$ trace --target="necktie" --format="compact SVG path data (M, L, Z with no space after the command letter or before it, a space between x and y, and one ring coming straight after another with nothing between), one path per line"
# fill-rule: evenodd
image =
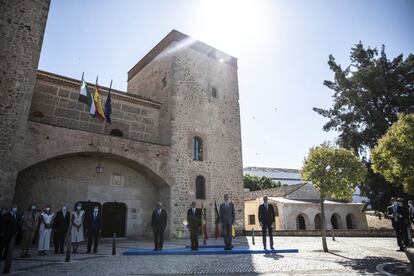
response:
M194 216L195 214L195 208L192 208L193 214Z
M266 210L268 210L268 204L265 204Z

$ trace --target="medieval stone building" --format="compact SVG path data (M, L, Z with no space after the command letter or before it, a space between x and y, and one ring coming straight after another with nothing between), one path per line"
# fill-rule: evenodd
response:
M112 90L112 123L103 123L89 114L86 105L78 101L80 85L80 80L36 70L49 1L33 1L31 12L38 12L36 19L42 18L35 56L36 61L29 71L34 77L32 84L16 79L21 88L9 85L11 93L23 88L27 102L12 102L16 106L23 105L11 115L4 116L9 124L1 123L2 139L2 152L8 153L2 156L1 173L1 204L17 203L22 209L34 201L40 206L50 203L55 209L64 204L71 206L78 202L84 202L87 209L94 203L102 207L104 215L104 233L109 235L115 230L119 235L136 236L146 236L150 231L150 217L157 201L162 201L169 215L167 231L171 236L184 236L183 224L190 201L197 200L198 206L206 208L208 231L213 232L215 219L214 201L221 202L225 193L230 194L236 208L236 229L243 229L243 188L237 59L177 31L173 30L128 72L128 87L126 92ZM99 87L104 103L108 94L108 87ZM13 17L17 11L12 10L9 15ZM95 86L89 85L92 92ZM22 45L30 48L34 45Z

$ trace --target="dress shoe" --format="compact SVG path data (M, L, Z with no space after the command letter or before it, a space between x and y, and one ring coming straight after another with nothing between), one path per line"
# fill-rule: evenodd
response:
M153 251L158 251L158 248L154 248Z
M88 254L92 251L88 250L84 253Z
M272 246L270 246L271 250L274 250L274 247Z

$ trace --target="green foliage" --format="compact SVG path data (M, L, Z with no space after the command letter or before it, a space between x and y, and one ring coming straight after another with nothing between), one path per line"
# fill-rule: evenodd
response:
M245 176L244 174L244 188L246 188L250 189L250 191L262 190L264 189L275 188L280 186L280 182L276 182L269 178L264 176L261 177L253 175L246 174Z
M348 150L341 148L333 148L325 145L317 147L311 148L307 158L305 159L301 174L304 180L312 181L313 185L320 191L322 197L329 196L339 199L349 198L351 197L356 185L364 180L365 174L365 167L354 153Z
M333 91L333 106L328 109L314 108L314 111L330 120L322 127L326 131L337 131L339 135L337 142L340 147L351 149L364 159L367 169L367 174L365 182L361 187L363 193L369 197L372 207L378 210L385 210L390 196L398 196L407 197L403 193L401 186L390 186L381 175L374 173L367 153L376 146L378 141L386 132L391 125L398 120L398 114L410 114L414 112L414 55L410 54L405 60L402 54L391 60L387 59L384 45L379 53L378 49L365 48L361 42L351 48L350 59L352 63L344 69L336 62L334 57L330 54L328 64L334 75L334 80L324 80L324 85Z
M399 116L399 120L391 126L384 136L380 139L377 147L373 149L371 156L372 160L372 166L374 171L383 175L390 183L402 183L406 191L410 193L414 193L414 114L409 115L403 115Z

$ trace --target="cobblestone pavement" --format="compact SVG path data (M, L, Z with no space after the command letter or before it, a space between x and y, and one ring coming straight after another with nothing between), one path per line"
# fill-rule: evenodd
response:
M71 263L63 263L64 256L51 254L44 256L37 256L35 249L31 252L33 257L25 259L17 258L19 251L17 247L12 265L12 274L19 275L130 275L209 274L234 274L295 275L380 275L390 271L396 275L414 275L407 271L408 263L407 258L404 253L396 252L396 240L392 238L336 238L336 242L328 239L329 254L322 252L321 237L275 237L275 247L292 248L299 248L299 253L268 254L250 255L209 255L187 256L123 256L122 252L130 248L152 248L152 243L147 241L125 240L118 241L117 251L118 255L111 257L111 240L102 241L97 254L73 254ZM250 237L237 237L234 243L236 247L262 248L261 237L256 237L256 245L252 245ZM183 247L190 242L186 240L172 240L165 243L165 248ZM211 240L209 244L221 243L221 241ZM4 264L2 260L0 266L1 270Z

